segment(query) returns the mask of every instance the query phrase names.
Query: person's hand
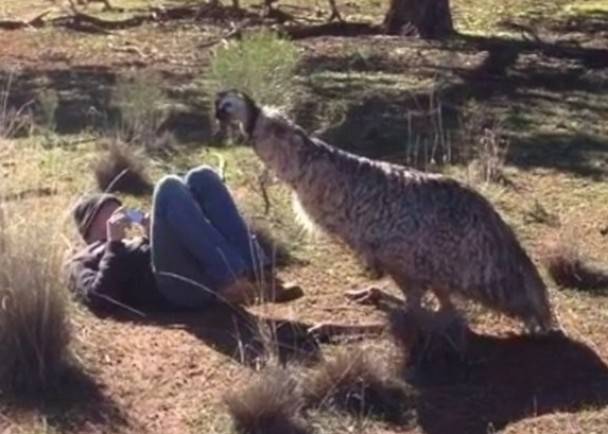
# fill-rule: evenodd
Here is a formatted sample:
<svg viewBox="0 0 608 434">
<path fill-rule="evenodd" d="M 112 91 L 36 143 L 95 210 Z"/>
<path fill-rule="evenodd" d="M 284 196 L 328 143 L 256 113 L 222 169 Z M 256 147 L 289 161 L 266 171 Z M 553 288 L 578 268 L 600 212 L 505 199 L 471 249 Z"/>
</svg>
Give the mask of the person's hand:
<svg viewBox="0 0 608 434">
<path fill-rule="evenodd" d="M 123 207 L 116 210 L 108 220 L 106 225 L 107 233 L 107 237 L 108 241 L 119 241 L 123 240 L 126 236 L 126 232 L 127 228 L 131 225 L 131 221 L 125 213 Z"/>
</svg>

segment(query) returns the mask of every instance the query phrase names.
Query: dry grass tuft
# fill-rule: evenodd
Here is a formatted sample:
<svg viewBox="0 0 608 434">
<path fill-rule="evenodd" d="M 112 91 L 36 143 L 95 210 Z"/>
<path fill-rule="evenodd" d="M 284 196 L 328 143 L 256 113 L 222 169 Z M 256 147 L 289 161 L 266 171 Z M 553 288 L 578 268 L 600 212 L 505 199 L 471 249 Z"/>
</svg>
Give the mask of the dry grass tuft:
<svg viewBox="0 0 608 434">
<path fill-rule="evenodd" d="M 352 348 L 342 351 L 316 368 L 304 382 L 304 394 L 308 407 L 337 408 L 359 416 L 372 415 L 396 423 L 402 423 L 412 418 L 412 410 L 416 404 L 416 394 L 402 382 L 384 360 L 381 360 L 362 348 Z"/>
<path fill-rule="evenodd" d="M 584 256 L 575 242 L 566 242 L 561 240 L 550 243 L 545 250 L 543 257 L 543 262 L 553 280 L 560 286 L 570 288 L 581 290 L 589 290 L 608 289 L 608 268 L 600 266 Z"/>
<path fill-rule="evenodd" d="M 153 188 L 146 174 L 143 161 L 124 145 L 116 142 L 113 142 L 108 145 L 106 153 L 99 158 L 94 165 L 94 172 L 98 187 L 101 191 L 110 192 L 119 192 L 137 195 L 143 195 L 150 194 Z"/>
<path fill-rule="evenodd" d="M 0 138 L 4 138 L 13 137 L 20 133 L 31 129 L 33 123 L 31 113 L 28 103 L 18 108 L 11 107 L 10 101 L 10 97 L 13 78 L 13 74 L 11 72 L 4 83 L 0 82 Z"/>
<path fill-rule="evenodd" d="M 0 205 L 0 390 L 17 398 L 37 397 L 42 393 L 55 391 L 60 379 L 72 366 L 69 348 L 70 328 L 67 310 L 67 299 L 62 270 L 62 248 L 58 248 L 59 234 L 51 224 L 44 224 L 44 220 L 36 218 L 36 224 L 30 224 L 23 216 L 7 210 L 7 206 Z"/>
<path fill-rule="evenodd" d="M 477 175 L 483 182 L 492 183 L 504 182 L 505 178 L 504 171 L 508 149 L 508 144 L 504 139 L 500 137 L 496 130 L 487 128 L 483 130 L 482 134 L 479 139 L 476 148 L 476 158 L 473 164 L 477 171 Z"/>
<path fill-rule="evenodd" d="M 511 184 L 505 174 L 505 168 L 509 147 L 509 143 L 505 136 L 502 121 L 486 111 L 482 106 L 474 102 L 468 102 L 464 107 L 461 120 L 462 126 L 459 139 L 460 145 L 457 150 L 458 157 L 468 163 L 467 171 L 472 182 Z"/>
<path fill-rule="evenodd" d="M 114 132 L 122 140 L 131 144 L 138 144 L 149 150 L 160 149 L 168 141 L 167 136 L 158 136 L 162 124 L 167 116 L 168 97 L 163 88 L 164 81 L 161 74 L 154 72 L 140 72 L 118 77 L 111 96 L 112 102 L 121 112 L 121 120 L 118 130 Z"/>
<path fill-rule="evenodd" d="M 277 368 L 268 368 L 256 375 L 251 383 L 244 388 L 230 392 L 224 399 L 227 406 L 237 432 L 241 434 L 304 434 L 308 432 L 300 415 L 301 410 L 303 406 L 303 402 L 297 390 L 297 383 L 285 370 Z"/>
</svg>

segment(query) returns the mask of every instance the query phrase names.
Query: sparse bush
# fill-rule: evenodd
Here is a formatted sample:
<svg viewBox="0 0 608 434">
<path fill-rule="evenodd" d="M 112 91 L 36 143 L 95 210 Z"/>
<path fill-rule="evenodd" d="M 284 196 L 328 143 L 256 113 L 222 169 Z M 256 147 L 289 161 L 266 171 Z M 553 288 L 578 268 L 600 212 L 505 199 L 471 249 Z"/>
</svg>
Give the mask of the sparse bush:
<svg viewBox="0 0 608 434">
<path fill-rule="evenodd" d="M 472 162 L 472 166 L 478 178 L 484 182 L 489 183 L 501 182 L 505 179 L 504 174 L 504 168 L 508 149 L 508 145 L 504 139 L 502 139 L 496 130 L 487 128 L 483 130 L 481 135 L 478 139 L 474 148 L 475 156 Z"/>
<path fill-rule="evenodd" d="M 524 218 L 524 223 L 533 223 L 544 224 L 556 228 L 560 226 L 560 220 L 558 215 L 549 212 L 543 205 L 539 200 L 535 200 L 533 204 L 526 212 Z"/>
<path fill-rule="evenodd" d="M 411 409 L 415 406 L 416 394 L 398 379 L 397 372 L 392 370 L 385 361 L 373 356 L 371 352 L 359 348 L 342 351 L 332 358 L 319 365 L 307 378 L 304 382 L 304 395 L 307 405 L 311 407 L 331 408 L 336 407 L 354 414 L 366 416 L 370 414 L 394 422 L 400 423 L 412 417 Z"/>
<path fill-rule="evenodd" d="M 124 77 L 119 77 L 112 93 L 112 103 L 120 109 L 120 124 L 116 135 L 122 140 L 129 143 L 137 143 L 142 145 L 146 148 L 156 148 L 158 134 L 160 127 L 166 116 L 165 109 L 168 99 L 166 94 L 162 87 L 162 78 L 156 73 L 140 73 Z"/>
<path fill-rule="evenodd" d="M 94 163 L 94 172 L 98 187 L 101 191 L 108 192 L 121 192 L 136 195 L 144 195 L 152 192 L 152 186 L 146 174 L 143 161 L 132 151 L 128 149 L 125 145 L 118 142 L 111 142 L 108 146 L 107 151 Z"/>
<path fill-rule="evenodd" d="M 239 434 L 306 434 L 307 430 L 301 417 L 300 412 L 303 406 L 303 402 L 297 390 L 297 383 L 285 369 L 273 367 L 258 373 L 251 383 L 244 388 L 230 392 L 224 399 L 234 423 L 234 427 Z"/>
<path fill-rule="evenodd" d="M 56 112 L 59 105 L 59 98 L 56 91 L 47 90 L 40 93 L 38 97 L 38 102 L 37 104 L 40 115 L 43 128 L 48 132 L 52 132 L 56 130 Z"/>
<path fill-rule="evenodd" d="M 565 241 L 567 240 L 560 239 L 552 242 L 546 247 L 543 257 L 543 262 L 553 280 L 559 285 L 568 288 L 583 290 L 587 290 L 608 289 L 608 267 L 603 267 L 595 263 L 584 256 L 574 240 Z"/>
<path fill-rule="evenodd" d="M 69 348 L 70 332 L 67 310 L 67 296 L 62 275 L 62 249 L 58 248 L 60 232 L 55 230 L 54 224 L 38 219 L 28 211 L 27 217 L 8 211 L 6 206 L 0 206 L 0 390 L 17 397 L 27 397 L 55 390 L 61 376 L 71 365 Z"/>
<path fill-rule="evenodd" d="M 428 109 L 420 111 L 407 111 L 407 145 L 405 159 L 406 164 L 427 171 L 453 162 L 452 147 L 451 139 L 445 125 L 446 109 L 438 94 L 432 91 L 428 95 Z M 420 100 L 419 105 L 423 106 L 427 103 Z"/>
<path fill-rule="evenodd" d="M 293 80 L 298 59 L 297 47 L 290 41 L 279 38 L 275 33 L 265 30 L 244 36 L 243 41 L 231 42 L 218 50 L 213 58 L 206 77 L 209 82 L 209 91 L 213 97 L 217 91 L 234 88 L 246 92 L 258 102 L 265 105 L 288 106 L 291 102 L 295 92 Z"/>
<path fill-rule="evenodd" d="M 13 79 L 13 75 L 9 74 L 5 84 L 0 83 L 0 138 L 8 138 L 14 136 L 25 129 L 31 128 L 32 121 L 31 117 L 31 113 L 28 109 L 30 104 L 25 104 L 19 108 L 11 107 L 9 103 L 10 96 Z"/>
<path fill-rule="evenodd" d="M 507 181 L 504 172 L 509 145 L 503 133 L 502 121 L 491 114 L 475 101 L 467 102 L 462 112 L 461 125 L 457 140 L 458 144 L 455 148 L 454 153 L 457 161 L 468 163 L 468 169 L 473 180 L 478 182 L 493 183 Z"/>
</svg>

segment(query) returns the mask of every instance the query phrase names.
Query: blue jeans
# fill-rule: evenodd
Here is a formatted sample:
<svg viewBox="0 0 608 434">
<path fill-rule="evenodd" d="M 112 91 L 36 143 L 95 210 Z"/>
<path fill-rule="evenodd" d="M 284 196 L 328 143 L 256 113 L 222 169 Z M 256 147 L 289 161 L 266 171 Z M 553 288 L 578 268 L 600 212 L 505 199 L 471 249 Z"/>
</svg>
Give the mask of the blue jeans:
<svg viewBox="0 0 608 434">
<path fill-rule="evenodd" d="M 177 307 L 197 309 L 204 307 L 217 298 L 216 293 L 243 275 L 255 272 L 266 265 L 265 257 L 241 216 L 228 189 L 213 169 L 203 166 L 189 172 L 183 179 L 176 176 L 166 176 L 157 184 L 154 192 L 151 231 L 152 265 L 159 289 L 168 301 Z"/>
</svg>

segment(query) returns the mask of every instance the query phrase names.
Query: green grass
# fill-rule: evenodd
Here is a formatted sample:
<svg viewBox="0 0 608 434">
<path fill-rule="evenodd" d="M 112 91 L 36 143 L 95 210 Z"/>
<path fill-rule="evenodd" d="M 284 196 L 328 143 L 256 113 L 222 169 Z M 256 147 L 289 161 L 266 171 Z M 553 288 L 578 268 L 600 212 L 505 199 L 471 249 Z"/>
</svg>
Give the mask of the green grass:
<svg viewBox="0 0 608 434">
<path fill-rule="evenodd" d="M 298 61 L 298 51 L 295 45 L 290 41 L 282 39 L 268 29 L 244 35 L 243 41 L 232 42 L 216 51 L 211 61 L 208 72 L 203 78 L 209 82 L 209 92 L 212 99 L 217 91 L 229 89 L 238 89 L 246 93 L 261 104 L 273 104 L 279 106 L 286 106 L 290 104 L 293 97 L 293 83 L 295 68 Z"/>
</svg>

